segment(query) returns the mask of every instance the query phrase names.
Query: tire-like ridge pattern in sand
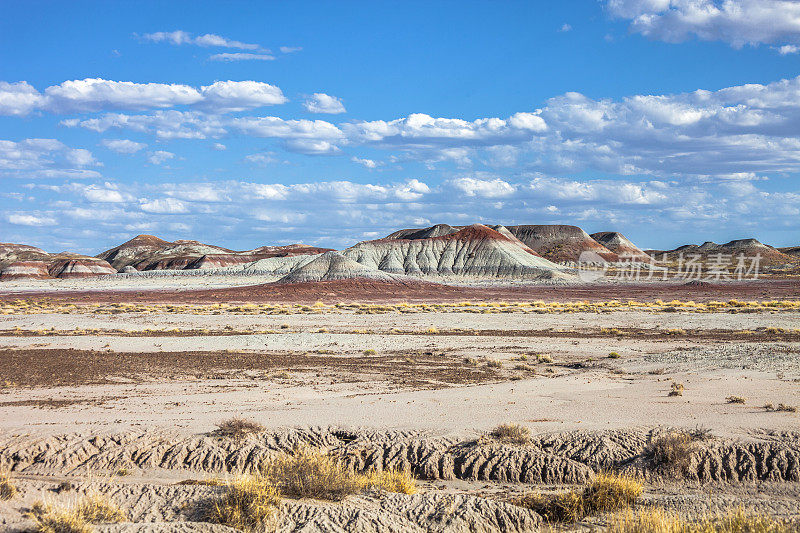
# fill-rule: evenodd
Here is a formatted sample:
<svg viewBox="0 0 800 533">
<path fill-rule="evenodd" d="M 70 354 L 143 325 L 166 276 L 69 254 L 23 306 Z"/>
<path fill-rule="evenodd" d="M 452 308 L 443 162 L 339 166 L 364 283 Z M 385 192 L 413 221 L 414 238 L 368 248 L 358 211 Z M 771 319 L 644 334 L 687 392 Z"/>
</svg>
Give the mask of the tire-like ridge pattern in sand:
<svg viewBox="0 0 800 533">
<path fill-rule="evenodd" d="M 277 453 L 288 452 L 299 446 L 323 447 L 357 470 L 404 468 L 425 479 L 454 479 L 557 484 L 584 483 L 600 470 L 632 467 L 647 468 L 647 448 L 652 439 L 665 430 L 640 429 L 599 432 L 569 432 L 536 437 L 526 446 L 498 444 L 486 439 L 466 440 L 420 432 L 400 431 L 371 431 L 357 432 L 326 428 L 276 430 L 250 436 L 241 441 L 211 436 L 182 437 L 149 431 L 90 436 L 75 434 L 35 438 L 22 435 L 0 435 L 0 464 L 7 464 L 15 471 L 30 473 L 73 473 L 108 470 L 125 467 L 176 469 L 218 473 L 249 473 L 258 471 L 262 465 Z M 786 432 L 780 435 L 765 433 L 750 440 L 711 439 L 694 446 L 685 474 L 687 478 L 702 481 L 800 481 L 800 433 Z"/>
<path fill-rule="evenodd" d="M 477 533 L 499 531 L 516 532 L 537 530 L 542 518 L 534 512 L 508 503 L 471 495 L 430 493 L 411 495 L 375 492 L 367 495 L 348 497 L 341 502 L 325 502 L 313 500 L 284 500 L 279 511 L 276 532 L 311 531 L 373 533 L 386 532 L 452 532 L 469 531 Z M 201 508 L 223 492 L 221 487 L 173 485 L 147 485 L 131 484 L 123 486 L 97 483 L 85 488 L 87 492 L 102 493 L 119 503 L 133 523 L 102 526 L 100 530 L 106 532 L 167 532 L 198 531 L 217 532 L 228 531 L 225 527 L 202 523 Z"/>
</svg>

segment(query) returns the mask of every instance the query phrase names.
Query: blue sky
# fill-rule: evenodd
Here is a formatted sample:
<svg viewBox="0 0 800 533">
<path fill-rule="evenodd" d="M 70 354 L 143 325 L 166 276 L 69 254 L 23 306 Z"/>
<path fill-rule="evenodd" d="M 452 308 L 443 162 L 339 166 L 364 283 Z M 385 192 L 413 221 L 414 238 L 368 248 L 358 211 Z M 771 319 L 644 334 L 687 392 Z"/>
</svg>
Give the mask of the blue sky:
<svg viewBox="0 0 800 533">
<path fill-rule="evenodd" d="M 297 241 L 339 248 L 401 228 L 440 223 L 575 223 L 588 231 L 619 230 L 644 247 L 666 248 L 689 242 L 754 237 L 774 245 L 800 244 L 800 78 L 800 3 L 777 0 L 576 0 L 561 2 L 8 2 L 0 26 L 0 240 L 95 253 L 143 232 L 169 239 L 191 238 L 239 249 Z"/>
</svg>

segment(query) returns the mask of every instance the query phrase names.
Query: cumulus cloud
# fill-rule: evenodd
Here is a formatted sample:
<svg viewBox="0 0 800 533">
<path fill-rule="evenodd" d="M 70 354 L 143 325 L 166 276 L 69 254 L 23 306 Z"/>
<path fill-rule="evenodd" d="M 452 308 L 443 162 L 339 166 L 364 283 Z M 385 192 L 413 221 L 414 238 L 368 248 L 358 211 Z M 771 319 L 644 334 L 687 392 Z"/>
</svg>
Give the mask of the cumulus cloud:
<svg viewBox="0 0 800 533">
<path fill-rule="evenodd" d="M 7 215 L 6 220 L 12 224 L 26 226 L 34 226 L 38 227 L 43 226 L 54 226 L 57 222 L 53 217 L 19 213 Z"/>
<path fill-rule="evenodd" d="M 0 82 L 0 114 L 23 116 L 38 108 L 53 113 L 84 113 L 117 110 L 140 110 L 166 108 L 178 106 L 194 106 L 212 112 L 223 113 L 285 103 L 287 99 L 279 88 L 268 83 L 251 81 L 218 81 L 198 89 L 184 84 L 141 83 L 107 80 L 100 78 L 89 78 L 81 80 L 71 80 L 46 88 L 42 94 L 25 81 L 14 83 Z"/>
<path fill-rule="evenodd" d="M 509 183 L 498 178 L 488 180 L 466 177 L 452 179 L 449 184 L 460 192 L 469 197 L 498 198 L 511 196 L 515 192 L 516 188 Z"/>
<path fill-rule="evenodd" d="M 360 158 L 354 156 L 350 158 L 352 162 L 359 164 L 369 169 L 374 169 L 381 165 L 381 163 L 373 160 L 372 159 Z"/>
<path fill-rule="evenodd" d="M 340 98 L 322 93 L 315 93 L 308 98 L 307 98 L 303 105 L 307 111 L 314 113 L 341 114 L 347 112 Z"/>
<path fill-rule="evenodd" d="M 272 105 L 282 104 L 288 101 L 279 87 L 266 83 L 251 81 L 217 81 L 211 85 L 202 87 L 203 102 L 199 106 L 222 113 Z"/>
<path fill-rule="evenodd" d="M 46 88 L 44 92 L 43 106 L 46 110 L 58 113 L 87 112 L 94 112 L 107 109 L 136 109 L 163 108 L 200 102 L 204 98 L 197 90 L 187 85 L 154 83 L 139 83 L 107 80 L 100 78 L 66 81 L 58 85 Z"/>
<path fill-rule="evenodd" d="M 144 199 L 140 201 L 140 209 L 145 212 L 159 214 L 184 214 L 189 212 L 189 209 L 185 203 L 175 198 L 168 197 L 150 200 Z"/>
<path fill-rule="evenodd" d="M 100 142 L 103 146 L 115 152 L 123 154 L 133 154 L 147 147 L 147 144 L 140 143 L 125 139 L 105 139 Z"/>
<path fill-rule="evenodd" d="M 381 237 L 401 227 L 419 227 L 437 223 L 536 224 L 577 223 L 589 231 L 619 230 L 640 243 L 656 223 L 670 242 L 686 226 L 708 238 L 736 234 L 759 238 L 773 244 L 783 244 L 753 232 L 753 220 L 759 220 L 760 227 L 785 228 L 788 241 L 795 236 L 800 212 L 800 191 L 770 192 L 770 182 L 751 174 L 711 181 L 609 177 L 593 179 L 557 177 L 522 173 L 513 178 L 476 172 L 434 187 L 422 179 L 362 183 L 350 180 L 297 183 L 257 183 L 237 180 L 170 183 L 115 183 L 110 182 L 53 184 L 9 182 L 8 193 L 22 192 L 27 201 L 47 202 L 48 211 L 21 211 L 18 204 L 0 214 L 3 221 L 13 221 L 18 235 L 25 236 L 25 224 L 35 224 L 27 235 L 41 235 L 39 224 L 55 224 L 55 231 L 77 238 L 89 227 L 98 234 L 111 236 L 107 248 L 144 231 L 154 233 L 169 232 L 172 224 L 183 224 L 196 233 L 185 236 L 232 247 L 239 242 L 243 248 L 282 242 L 304 242 L 333 247 L 348 246 L 363 238 Z M 101 251 L 96 235 L 83 240 L 89 250 Z M 142 222 L 142 214 L 147 213 L 147 222 Z"/>
<path fill-rule="evenodd" d="M 158 43 L 164 42 L 169 44 L 178 45 L 195 45 L 205 47 L 217 47 L 232 48 L 248 50 L 263 50 L 261 46 L 257 44 L 246 43 L 230 39 L 214 34 L 206 34 L 195 36 L 188 32 L 180 30 L 169 32 L 159 32 L 149 33 L 142 35 L 142 40 Z"/>
<path fill-rule="evenodd" d="M 608 0 L 607 6 L 611 14 L 631 21 L 630 30 L 648 37 L 668 42 L 681 42 L 693 38 L 708 41 L 723 41 L 736 48 L 746 45 L 771 44 L 797 44 L 800 40 L 800 3 L 793 0 Z"/>
<path fill-rule="evenodd" d="M 0 115 L 21 116 L 26 115 L 41 105 L 42 97 L 40 93 L 32 86 L 24 81 L 13 83 L 0 81 Z"/>
<path fill-rule="evenodd" d="M 21 177 L 38 177 L 91 176 L 96 175 L 95 171 L 85 171 L 85 167 L 97 166 L 98 162 L 89 150 L 78 148 L 71 148 L 56 139 L 26 139 L 18 142 L 5 140 L 0 140 L 0 176 Z"/>
<path fill-rule="evenodd" d="M 152 152 L 148 157 L 148 160 L 151 164 L 156 165 L 160 165 L 171 159 L 175 158 L 175 154 L 167 151 L 162 151 L 160 150 Z"/>
<path fill-rule="evenodd" d="M 274 60 L 275 58 L 273 55 L 261 53 L 219 53 L 209 56 L 209 60 L 214 61 L 228 62 L 249 61 L 249 60 L 266 61 Z"/>
<path fill-rule="evenodd" d="M 268 165 L 277 161 L 273 153 L 269 152 L 270 153 L 259 153 L 247 155 L 244 159 L 249 163 L 262 167 L 266 167 Z"/>
<path fill-rule="evenodd" d="M 129 199 L 131 199 L 119 191 L 112 185 L 107 182 L 104 186 L 94 185 L 90 185 L 82 188 L 82 195 L 89 201 L 95 203 L 122 203 Z"/>
<path fill-rule="evenodd" d="M 217 139 L 232 135 L 280 139 L 286 150 L 311 155 L 336 155 L 346 147 L 355 161 L 370 168 L 370 159 L 352 153 L 359 147 L 390 151 L 389 161 L 416 160 L 431 167 L 441 164 L 467 168 L 480 164 L 492 167 L 520 166 L 554 174 L 592 170 L 623 175 L 682 176 L 711 176 L 745 172 L 771 173 L 800 171 L 800 77 L 766 84 L 747 84 L 716 90 L 660 95 L 636 95 L 619 99 L 594 99 L 573 91 L 547 100 L 541 108 L 531 111 L 521 111 L 506 118 L 490 117 L 468 120 L 416 114 L 391 120 L 357 121 L 336 124 L 323 120 L 288 120 L 273 116 L 224 116 L 211 110 L 237 110 L 280 102 L 285 97 L 273 86 L 250 87 L 253 82 L 218 82 L 199 91 L 207 101 L 205 111 L 158 110 L 150 114 L 107 113 L 98 117 L 61 121 L 65 126 L 86 128 L 98 132 L 121 129 L 152 134 L 159 139 Z"/>
<path fill-rule="evenodd" d="M 284 141 L 284 147 L 287 151 L 308 155 L 334 155 L 340 152 L 340 148 L 334 144 L 326 140 L 316 139 L 297 138 Z"/>
</svg>

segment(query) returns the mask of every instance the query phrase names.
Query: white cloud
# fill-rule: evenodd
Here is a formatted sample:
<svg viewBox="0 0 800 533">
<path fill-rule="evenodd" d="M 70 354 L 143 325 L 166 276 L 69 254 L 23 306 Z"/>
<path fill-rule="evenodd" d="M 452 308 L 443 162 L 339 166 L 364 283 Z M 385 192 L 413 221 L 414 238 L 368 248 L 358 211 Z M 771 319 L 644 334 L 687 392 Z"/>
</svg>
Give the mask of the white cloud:
<svg viewBox="0 0 800 533">
<path fill-rule="evenodd" d="M 227 150 L 227 146 L 221 143 L 214 143 L 212 146 L 213 149 L 217 151 L 223 151 Z"/>
<path fill-rule="evenodd" d="M 800 46 L 794 45 L 783 45 L 778 48 L 779 53 L 782 55 L 797 54 L 800 50 Z"/>
<path fill-rule="evenodd" d="M 206 47 L 215 47 L 232 48 L 248 50 L 262 50 L 261 46 L 257 44 L 252 44 L 228 39 L 215 34 L 206 34 L 195 36 L 188 32 L 178 30 L 171 32 L 157 32 L 145 34 L 141 37 L 145 40 L 158 43 L 163 42 L 175 45 L 181 45 L 188 44 Z"/>
<path fill-rule="evenodd" d="M 413 200 L 415 201 L 421 199 L 426 194 L 432 193 L 430 187 L 426 184 L 416 179 L 412 179 L 403 184 L 394 187 L 394 194 L 398 199 L 408 201 Z"/>
<path fill-rule="evenodd" d="M 260 53 L 219 53 L 209 56 L 209 60 L 213 61 L 230 62 L 246 61 L 250 60 L 263 61 L 268 61 L 276 59 L 273 55 Z"/>
<path fill-rule="evenodd" d="M 0 176 L 36 178 L 41 177 L 46 178 L 72 176 L 96 176 L 95 171 L 85 171 L 84 167 L 99 165 L 91 152 L 85 149 L 78 149 L 70 148 L 56 139 L 26 139 L 19 142 L 0 140 Z"/>
<path fill-rule="evenodd" d="M 252 108 L 280 104 L 289 101 L 283 94 L 280 88 L 266 83 L 251 81 L 217 81 L 211 85 L 202 87 L 203 100 L 200 106 L 221 113 L 236 111 L 241 111 Z"/>
<path fill-rule="evenodd" d="M 57 223 L 55 219 L 51 217 L 27 214 L 9 214 L 6 218 L 9 223 L 17 225 L 28 226 L 52 226 Z"/>
<path fill-rule="evenodd" d="M 184 214 L 189 212 L 189 209 L 185 203 L 175 198 L 168 197 L 151 200 L 140 200 L 140 209 L 145 212 L 159 214 Z"/>
<path fill-rule="evenodd" d="M 106 80 L 100 78 L 65 81 L 59 85 L 48 87 L 44 92 L 43 108 L 57 113 L 88 112 L 112 109 L 138 109 L 161 108 L 198 103 L 204 98 L 196 89 L 186 85 L 174 84 L 125 82 Z"/>
<path fill-rule="evenodd" d="M 124 195 L 107 183 L 104 187 L 94 185 L 86 186 L 81 192 L 88 201 L 96 203 L 121 203 L 131 199 L 124 196 Z"/>
<path fill-rule="evenodd" d="M 497 178 L 490 180 L 485 180 L 467 177 L 452 179 L 449 184 L 453 187 L 469 197 L 496 198 L 511 196 L 516 191 L 515 187 L 507 182 Z"/>
<path fill-rule="evenodd" d="M 350 158 L 352 162 L 360 164 L 369 169 L 374 169 L 381 165 L 382 163 L 371 160 L 373 159 L 359 158 L 354 156 Z"/>
<path fill-rule="evenodd" d="M 270 153 L 260 153 L 248 155 L 244 158 L 246 162 L 259 166 L 264 167 L 268 165 L 277 161 L 273 153 L 269 152 Z"/>
<path fill-rule="evenodd" d="M 560 27 L 559 31 L 562 32 L 568 32 L 572 30 L 572 26 L 570 24 L 566 23 L 565 23 Z"/>
<path fill-rule="evenodd" d="M 161 150 L 152 152 L 148 157 L 148 160 L 151 164 L 156 165 L 160 165 L 169 160 L 174 158 L 176 154 L 166 151 L 159 151 Z"/>
<path fill-rule="evenodd" d="M 334 155 L 340 152 L 340 149 L 335 145 L 327 140 L 298 138 L 299 139 L 289 139 L 284 142 L 284 148 L 289 151 L 307 155 Z"/>
<path fill-rule="evenodd" d="M 341 114 L 347 112 L 340 98 L 322 93 L 315 93 L 307 98 L 303 105 L 307 111 L 314 113 Z"/>
<path fill-rule="evenodd" d="M 125 139 L 105 139 L 100 142 L 103 146 L 115 152 L 123 154 L 133 154 L 147 147 L 147 144 L 140 143 Z"/>
<path fill-rule="evenodd" d="M 631 30 L 651 38 L 668 42 L 682 42 L 694 37 L 701 40 L 726 42 L 737 49 L 745 45 L 772 44 L 797 44 L 800 40 L 800 3 L 792 0 L 608 0 L 608 9 L 615 16 L 631 20 Z"/>
<path fill-rule="evenodd" d="M 287 99 L 279 88 L 268 83 L 252 81 L 218 81 L 198 89 L 187 85 L 106 80 L 101 78 L 88 78 L 81 80 L 71 80 L 46 88 L 42 94 L 26 82 L 9 83 L 0 81 L 0 114 L 23 116 L 36 109 L 57 113 L 83 113 L 116 110 L 140 110 L 166 108 L 178 106 L 195 106 L 211 112 L 222 113 L 285 103 Z M 71 127 L 77 123 L 77 119 L 67 119 L 61 123 Z"/>
<path fill-rule="evenodd" d="M 281 46 L 279 49 L 281 53 L 287 54 L 301 51 L 304 49 L 301 47 L 297 47 Z"/>
<path fill-rule="evenodd" d="M 24 81 L 12 83 L 0 81 L 0 115 L 22 116 L 26 115 L 41 104 L 42 97 L 34 87 Z"/>
</svg>

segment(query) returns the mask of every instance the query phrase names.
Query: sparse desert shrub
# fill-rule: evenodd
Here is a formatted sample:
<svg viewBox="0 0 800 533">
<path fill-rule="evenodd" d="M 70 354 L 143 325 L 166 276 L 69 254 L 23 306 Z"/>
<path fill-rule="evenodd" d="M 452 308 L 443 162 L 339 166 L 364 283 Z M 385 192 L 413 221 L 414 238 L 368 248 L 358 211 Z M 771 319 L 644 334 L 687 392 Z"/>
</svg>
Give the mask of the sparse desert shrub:
<svg viewBox="0 0 800 533">
<path fill-rule="evenodd" d="M 667 335 L 685 335 L 686 333 L 685 329 L 679 328 L 671 328 L 673 329 L 668 329 L 666 332 Z"/>
<path fill-rule="evenodd" d="M 517 503 L 520 506 L 534 511 L 541 516 L 547 522 L 575 522 L 583 518 L 581 496 L 580 494 L 574 491 L 568 491 L 550 495 L 544 495 L 536 493 L 523 496 Z"/>
<path fill-rule="evenodd" d="M 778 404 L 776 408 L 773 404 L 769 403 L 763 406 L 764 409 L 768 411 L 781 412 L 788 412 L 793 413 L 797 411 L 797 407 L 781 403 Z"/>
<path fill-rule="evenodd" d="M 376 355 L 376 350 L 372 349 L 367 349 L 363 351 L 363 354 L 367 356 Z"/>
<path fill-rule="evenodd" d="M 426 331 L 426 333 L 431 334 L 438 334 L 439 332 L 439 331 L 436 327 L 430 326 Z"/>
<path fill-rule="evenodd" d="M 724 513 L 706 516 L 695 521 L 686 520 L 678 515 L 660 508 L 652 508 L 635 511 L 629 510 L 612 515 L 608 522 L 608 533 L 790 533 L 798 531 L 797 526 L 793 527 L 786 523 L 778 521 L 766 515 L 748 512 L 739 507 Z"/>
<path fill-rule="evenodd" d="M 677 396 L 682 396 L 684 389 L 684 384 L 673 381 L 671 384 L 671 388 L 668 394 L 668 396 L 672 397 Z"/>
<path fill-rule="evenodd" d="M 538 362 L 549 364 L 549 363 L 553 363 L 553 359 L 550 355 L 544 354 L 537 354 L 537 358 Z"/>
<path fill-rule="evenodd" d="M 527 444 L 530 440 L 530 429 L 526 427 L 516 424 L 501 424 L 493 429 L 489 434 L 491 438 L 500 442 L 522 445 Z"/>
<path fill-rule="evenodd" d="M 349 495 L 369 489 L 375 489 L 414 495 L 416 491 L 416 480 L 409 471 L 401 470 L 371 471 L 364 474 L 360 474 L 345 466 L 341 461 L 318 450 L 299 448 L 292 453 L 279 456 L 266 464 L 262 469 L 263 478 L 285 495 L 295 498 L 310 498 L 337 501 Z"/>
<path fill-rule="evenodd" d="M 371 488 L 384 490 L 390 492 L 405 494 L 414 494 L 417 492 L 416 481 L 412 474 L 406 470 L 394 469 L 393 470 L 375 471 L 371 471 L 361 476 L 361 485 L 365 488 Z"/>
<path fill-rule="evenodd" d="M 726 402 L 730 404 L 742 404 L 746 403 L 746 398 L 739 396 L 738 396 L 733 395 L 726 398 Z"/>
<path fill-rule="evenodd" d="M 35 525 L 35 531 L 39 533 L 90 533 L 93 529 L 90 524 L 115 523 L 124 521 L 127 516 L 113 503 L 99 495 L 89 495 L 84 497 L 72 506 L 64 507 L 58 507 L 40 502 L 34 503 L 30 511 L 29 516 Z"/>
<path fill-rule="evenodd" d="M 280 328 L 283 329 L 288 329 L 290 328 L 290 324 L 286 323 L 282 324 L 281 324 Z"/>
<path fill-rule="evenodd" d="M 492 368 L 502 368 L 502 362 L 498 360 L 488 360 L 486 364 L 487 364 L 487 367 Z"/>
<path fill-rule="evenodd" d="M 673 432 L 656 437 L 649 445 L 646 454 L 650 460 L 652 467 L 666 474 L 677 476 L 685 476 L 693 455 L 697 448 L 698 443 L 710 439 L 711 435 L 707 430 L 697 429 L 693 431 Z"/>
<path fill-rule="evenodd" d="M 0 471 L 0 500 L 8 500 L 12 498 L 16 495 L 18 491 L 16 487 L 13 483 L 11 479 L 9 471 Z"/>
<path fill-rule="evenodd" d="M 642 493 L 643 487 L 640 481 L 631 476 L 601 472 L 589 484 L 585 489 L 582 496 L 588 515 L 620 509 L 636 502 Z"/>
<path fill-rule="evenodd" d="M 464 363 L 470 366 L 475 366 L 479 363 L 478 362 L 475 358 L 469 357 L 464 357 L 463 360 Z"/>
<path fill-rule="evenodd" d="M 641 483 L 633 477 L 608 473 L 600 473 L 581 491 L 572 490 L 549 495 L 534 494 L 525 496 L 520 500 L 519 505 L 534 510 L 549 522 L 575 522 L 591 515 L 623 509 L 635 503 L 641 495 L 643 488 Z"/>
<path fill-rule="evenodd" d="M 223 421 L 217 424 L 217 428 L 214 432 L 214 435 L 225 437 L 230 437 L 236 440 L 240 440 L 250 434 L 261 432 L 265 429 L 262 425 L 254 421 L 235 417 Z"/>
<path fill-rule="evenodd" d="M 226 525 L 244 531 L 254 531 L 263 528 L 275 515 L 280 503 L 280 495 L 276 487 L 260 476 L 239 477 L 228 484 L 226 493 L 220 498 L 210 503 L 205 511 L 207 521 Z"/>
<path fill-rule="evenodd" d="M 127 468 L 125 467 L 121 467 L 114 472 L 114 475 L 118 477 L 122 477 L 131 475 L 131 471 Z"/>
<path fill-rule="evenodd" d="M 610 352 L 608 356 L 608 358 L 615 359 L 617 359 L 621 357 L 619 353 L 615 352 Z"/>
<path fill-rule="evenodd" d="M 276 486 L 281 493 L 294 498 L 309 498 L 338 501 L 350 494 L 358 493 L 362 486 L 357 475 L 345 467 L 336 459 L 317 450 L 298 448 L 291 455 L 287 454 L 279 456 L 266 464 L 262 470 L 264 477 Z"/>
</svg>

